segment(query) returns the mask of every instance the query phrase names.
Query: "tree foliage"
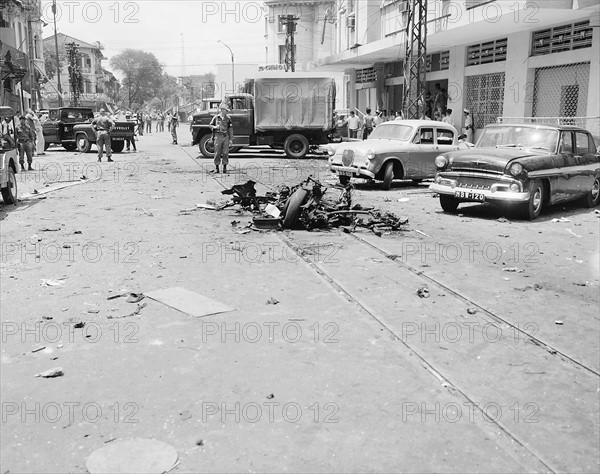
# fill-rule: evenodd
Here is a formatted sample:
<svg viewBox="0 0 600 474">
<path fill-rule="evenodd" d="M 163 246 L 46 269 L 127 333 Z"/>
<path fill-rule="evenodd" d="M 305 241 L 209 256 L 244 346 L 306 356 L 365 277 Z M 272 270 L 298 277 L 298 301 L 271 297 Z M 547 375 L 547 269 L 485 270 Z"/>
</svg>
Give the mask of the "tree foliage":
<svg viewBox="0 0 600 474">
<path fill-rule="evenodd" d="M 134 104 L 141 104 L 157 96 L 163 84 L 163 67 L 153 53 L 137 50 L 127 49 L 110 59 L 111 67 L 123 74 L 124 78 L 122 82 L 122 91 L 124 100 L 130 108 Z"/>
</svg>

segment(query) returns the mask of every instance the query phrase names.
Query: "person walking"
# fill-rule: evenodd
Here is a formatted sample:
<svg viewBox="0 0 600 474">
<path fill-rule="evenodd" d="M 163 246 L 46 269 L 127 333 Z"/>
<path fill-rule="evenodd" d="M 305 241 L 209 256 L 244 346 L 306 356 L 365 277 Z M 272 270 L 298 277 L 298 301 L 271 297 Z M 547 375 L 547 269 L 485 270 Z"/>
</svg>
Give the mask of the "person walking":
<svg viewBox="0 0 600 474">
<path fill-rule="evenodd" d="M 464 111 L 464 126 L 462 130 L 462 133 L 466 135 L 466 141 L 470 143 L 473 143 L 473 121 L 472 117 L 470 113 L 470 110 L 465 108 Z"/>
<path fill-rule="evenodd" d="M 447 123 L 453 126 L 454 126 L 454 124 L 451 117 L 453 111 L 451 110 L 453 109 L 448 108 L 447 110 L 446 108 L 446 113 L 444 117 L 442 118 L 442 122 Z"/>
<path fill-rule="evenodd" d="M 174 111 L 172 115 L 171 119 L 169 123 L 169 128 L 173 140 L 172 144 L 177 144 L 177 128 L 179 124 L 179 118 L 178 113 Z"/>
<path fill-rule="evenodd" d="M 231 117 L 226 113 L 230 110 L 226 105 L 222 104 L 220 107 L 220 113 L 214 116 L 209 125 L 214 132 L 215 136 L 215 153 L 214 160 L 215 168 L 214 173 L 220 173 L 219 167 L 222 162 L 223 166 L 223 174 L 227 174 L 228 156 L 230 143 L 233 139 L 233 127 Z"/>
<path fill-rule="evenodd" d="M 135 136 L 136 135 L 135 130 L 135 124 L 133 128 L 134 128 L 133 132 L 134 132 L 131 138 L 127 138 L 125 139 L 126 145 L 126 151 L 130 152 L 131 150 L 131 145 L 133 145 L 133 152 L 137 152 Z M 131 117 L 131 114 L 127 113 L 125 116 L 126 121 L 129 122 L 136 122 L 136 119 Z"/>
<path fill-rule="evenodd" d="M 144 119 L 146 124 L 146 132 L 148 133 L 152 133 L 152 123 L 151 116 L 148 112 L 144 115 Z"/>
<path fill-rule="evenodd" d="M 164 132 L 164 122 L 165 118 L 163 113 L 162 112 L 158 114 L 158 123 L 157 121 L 158 131 L 160 132 Z"/>
<path fill-rule="evenodd" d="M 102 107 L 99 112 L 99 116 L 92 121 L 92 128 L 96 134 L 96 145 L 98 149 L 98 162 L 102 162 L 103 150 L 106 147 L 107 161 L 112 163 L 112 154 L 110 133 L 114 126 L 114 122 L 107 116 L 105 111 Z"/>
<path fill-rule="evenodd" d="M 137 129 L 139 136 L 143 136 L 144 129 L 144 125 L 142 113 L 141 111 L 138 111 L 136 115 Z"/>
<path fill-rule="evenodd" d="M 350 115 L 346 118 L 345 122 L 348 126 L 348 138 L 358 138 L 358 132 L 361 127 L 361 121 L 359 117 L 355 114 L 354 110 L 350 110 Z"/>
<path fill-rule="evenodd" d="M 32 164 L 33 158 L 33 152 L 36 135 L 34 130 L 27 122 L 26 116 L 20 116 L 20 124 L 17 128 L 16 133 L 16 139 L 18 147 L 19 157 L 19 161 L 22 171 L 25 171 L 24 157 L 27 155 L 28 168 L 29 172 L 33 170 Z"/>
</svg>

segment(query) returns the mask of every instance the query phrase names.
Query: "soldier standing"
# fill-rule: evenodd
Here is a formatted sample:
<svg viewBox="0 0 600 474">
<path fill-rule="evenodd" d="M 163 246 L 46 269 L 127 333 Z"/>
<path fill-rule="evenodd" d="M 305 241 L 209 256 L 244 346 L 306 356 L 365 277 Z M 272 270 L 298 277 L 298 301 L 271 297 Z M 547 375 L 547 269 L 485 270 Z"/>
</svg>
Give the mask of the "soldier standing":
<svg viewBox="0 0 600 474">
<path fill-rule="evenodd" d="M 473 121 L 472 117 L 470 113 L 470 110 L 465 108 L 464 113 L 465 117 L 464 126 L 462 130 L 463 133 L 466 134 L 466 141 L 470 143 L 473 143 Z"/>
<path fill-rule="evenodd" d="M 106 146 L 107 161 L 112 162 L 112 154 L 110 133 L 115 123 L 108 117 L 107 117 L 104 109 L 100 109 L 99 114 L 101 114 L 92 121 L 92 128 L 96 133 L 96 143 L 98 150 L 98 161 L 102 162 L 103 150 Z"/>
<path fill-rule="evenodd" d="M 16 131 L 16 140 L 18 145 L 19 157 L 19 161 L 21 166 L 21 170 L 25 172 L 24 155 L 27 154 L 28 170 L 32 171 L 32 161 L 34 144 L 36 139 L 36 135 L 34 130 L 27 122 L 27 118 L 24 116 L 20 116 L 20 124 Z"/>
<path fill-rule="evenodd" d="M 215 168 L 214 173 L 219 173 L 219 166 L 222 160 L 223 168 L 223 173 L 227 174 L 228 157 L 230 141 L 233 140 L 233 128 L 231 118 L 227 113 L 230 109 L 224 104 L 220 106 L 220 113 L 214 116 L 210 123 L 210 128 L 215 132 L 215 153 L 214 160 Z"/>
</svg>

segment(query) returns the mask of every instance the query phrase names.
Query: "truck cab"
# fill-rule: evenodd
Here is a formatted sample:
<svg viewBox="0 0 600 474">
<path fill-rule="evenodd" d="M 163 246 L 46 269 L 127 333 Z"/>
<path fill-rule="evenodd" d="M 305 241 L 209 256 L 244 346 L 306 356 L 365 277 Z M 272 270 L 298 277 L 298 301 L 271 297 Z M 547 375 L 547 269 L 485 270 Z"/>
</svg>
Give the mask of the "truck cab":
<svg viewBox="0 0 600 474">
<path fill-rule="evenodd" d="M 43 131 L 45 142 L 45 150 L 52 144 L 60 144 L 68 151 L 74 151 L 76 148 L 75 133 L 74 128 L 76 124 L 90 122 L 94 119 L 94 114 L 91 108 L 67 107 L 62 108 L 52 109 L 48 110 L 48 118 L 43 125 Z"/>
</svg>

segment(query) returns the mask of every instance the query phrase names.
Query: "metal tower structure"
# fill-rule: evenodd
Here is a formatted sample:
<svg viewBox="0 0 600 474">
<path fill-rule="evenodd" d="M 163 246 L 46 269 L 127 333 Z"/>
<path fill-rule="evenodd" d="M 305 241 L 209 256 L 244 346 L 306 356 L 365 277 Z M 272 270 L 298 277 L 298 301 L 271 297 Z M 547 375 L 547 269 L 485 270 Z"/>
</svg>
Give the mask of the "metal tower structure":
<svg viewBox="0 0 600 474">
<path fill-rule="evenodd" d="M 299 18 L 292 15 L 288 15 L 280 19 L 285 26 L 286 30 L 286 38 L 285 45 L 286 55 L 284 65 L 285 63 L 285 70 L 288 71 L 295 72 L 295 51 L 294 36 L 296 29 L 296 22 Z"/>
<path fill-rule="evenodd" d="M 80 56 L 79 51 L 78 44 L 73 42 L 65 44 L 69 63 L 68 70 L 69 74 L 70 90 L 71 95 L 70 106 L 75 107 L 79 106 L 80 93 L 83 92 L 83 78 L 78 64 Z"/>
<path fill-rule="evenodd" d="M 426 73 L 426 49 L 427 27 L 427 0 L 407 0 L 407 6 L 406 39 L 406 51 L 404 65 L 403 113 L 405 119 L 420 119 L 424 114 L 425 109 Z"/>
</svg>

